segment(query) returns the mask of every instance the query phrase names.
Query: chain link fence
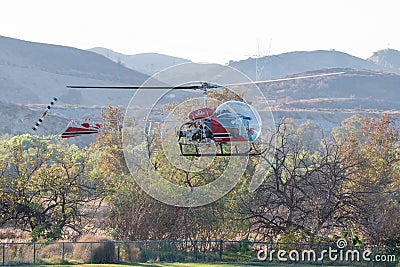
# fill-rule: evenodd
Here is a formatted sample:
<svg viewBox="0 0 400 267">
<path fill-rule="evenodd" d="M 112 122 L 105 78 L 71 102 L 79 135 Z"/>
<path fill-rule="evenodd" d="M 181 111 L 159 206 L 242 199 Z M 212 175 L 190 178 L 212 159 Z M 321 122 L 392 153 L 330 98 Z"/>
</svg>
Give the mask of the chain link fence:
<svg viewBox="0 0 400 267">
<path fill-rule="evenodd" d="M 283 243 L 239 241 L 205 240 L 147 240 L 145 241 L 117 241 L 95 242 L 46 242 L 24 243 L 0 243 L 0 262 L 3 266 L 12 265 L 57 264 L 100 263 L 162 262 L 245 262 L 249 263 L 270 262 L 300 263 L 304 264 L 321 265 L 379 266 L 400 266 L 400 247 L 367 246 L 338 248 L 337 244 L 317 244 Z"/>
</svg>

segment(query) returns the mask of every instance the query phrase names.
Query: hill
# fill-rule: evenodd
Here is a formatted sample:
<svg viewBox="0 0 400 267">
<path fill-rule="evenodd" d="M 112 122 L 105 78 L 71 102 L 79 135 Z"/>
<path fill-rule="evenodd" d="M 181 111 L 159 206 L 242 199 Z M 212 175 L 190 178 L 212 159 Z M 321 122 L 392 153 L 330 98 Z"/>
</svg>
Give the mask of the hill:
<svg viewBox="0 0 400 267">
<path fill-rule="evenodd" d="M 396 71 L 400 71 L 400 51 L 399 51 L 392 49 L 383 49 L 385 50 L 380 50 L 373 53 L 373 54 L 368 60 L 378 65 L 389 68 L 395 69 Z"/>
<path fill-rule="evenodd" d="M 66 103 L 87 105 L 127 104 L 133 92 L 95 92 L 67 90 L 65 86 L 71 84 L 107 85 L 114 84 L 141 84 L 148 76 L 125 67 L 95 53 L 68 47 L 31 42 L 0 36 L 0 89 L 2 93 L 2 100 L 8 102 L 30 104 L 46 104 L 53 96 L 57 96 L 61 103 Z"/>
<path fill-rule="evenodd" d="M 43 111 L 45 107 L 41 106 L 34 108 L 30 108 L 24 105 L 1 102 L 0 100 L 0 133 L 14 135 L 32 132 L 31 129 L 34 124 L 38 119 Z M 68 119 L 59 117 L 52 114 L 45 118 L 45 122 L 38 128 L 37 133 L 42 135 L 43 134 L 48 135 L 55 134 L 59 134 L 63 130 L 64 130 L 68 122 Z"/>
<path fill-rule="evenodd" d="M 0 109 L 1 127 L 0 132 L 14 134 L 30 131 L 31 127 L 44 107 L 39 105 L 46 105 L 53 96 L 60 98 L 51 113 L 56 116 L 50 120 L 60 121 L 50 124 L 58 131 L 64 128 L 67 121 L 72 118 L 96 118 L 101 108 L 107 105 L 118 105 L 125 107 L 133 95 L 132 91 L 68 90 L 64 87 L 69 84 L 88 85 L 140 85 L 148 76 L 123 66 L 122 60 L 117 59 L 127 56 L 107 49 L 101 50 L 116 62 L 96 53 L 68 47 L 29 42 L 0 36 L 0 88 L 2 95 Z M 269 101 L 270 106 L 276 117 L 289 116 L 295 117 L 298 122 L 313 120 L 326 128 L 334 127 L 344 118 L 356 113 L 371 114 L 379 114 L 383 112 L 399 113 L 400 96 L 399 92 L 400 76 L 396 71 L 396 51 L 376 52 L 374 60 L 381 65 L 376 64 L 373 59 L 365 60 L 337 51 L 314 51 L 310 52 L 294 52 L 256 59 L 262 79 L 279 78 L 296 73 L 296 75 L 309 75 L 317 73 L 345 71 L 343 75 L 318 77 L 311 79 L 293 80 L 262 84 L 258 85 Z M 215 70 L 202 75 L 189 76 L 199 72 L 184 66 L 178 71 L 172 73 L 173 77 L 162 77 L 167 81 L 180 81 L 182 77 L 194 80 L 205 80 L 219 83 L 219 77 L 210 78 L 211 73 L 219 73 Z M 230 65 L 254 77 L 255 58 L 242 61 L 231 61 Z M 143 61 L 137 66 L 143 66 L 143 62 L 153 56 L 158 59 L 167 57 L 170 64 L 178 62 L 172 57 L 155 54 L 141 54 Z M 193 93 L 182 90 L 174 93 L 174 101 L 179 101 Z M 144 112 L 153 104 L 143 97 L 137 105 Z M 43 134 L 53 133 L 53 129 L 43 127 Z M 235 77 L 230 77 L 229 82 L 236 83 Z M 215 64 L 213 68 L 222 68 L 223 67 Z M 19 104 L 30 104 L 28 108 Z M 385 66 L 383 62 L 392 62 Z"/>
<path fill-rule="evenodd" d="M 271 83 L 259 84 L 259 87 L 269 101 L 270 106 L 276 118 L 283 117 L 293 117 L 299 124 L 308 120 L 316 122 L 323 128 L 328 129 L 338 126 L 341 120 L 355 114 L 377 116 L 386 113 L 393 115 L 396 120 L 400 121 L 400 75 L 381 71 L 341 68 L 336 69 L 326 69 L 325 72 L 336 72 L 343 71 L 344 74 L 333 76 L 318 77 L 310 79 L 293 80 Z M 303 76 L 323 72 L 322 70 L 302 73 L 296 75 Z"/>
<path fill-rule="evenodd" d="M 325 76 L 306 79 L 292 80 L 269 83 L 263 83 L 259 84 L 260 89 L 265 93 L 268 98 L 278 102 L 282 101 L 284 102 L 301 100 L 322 99 L 320 98 L 333 99 L 343 98 L 352 99 L 355 101 L 362 101 L 363 99 L 388 101 L 400 102 L 400 75 L 398 74 L 379 71 L 342 68 L 334 68 L 300 73 L 289 77 L 313 75 L 314 74 L 326 72 L 344 72 L 343 74 L 330 76 Z M 374 108 L 374 106 L 369 107 Z"/>
<path fill-rule="evenodd" d="M 318 50 L 316 51 L 301 51 L 291 52 L 275 55 L 257 58 L 249 58 L 245 60 L 237 61 L 231 61 L 229 65 L 241 71 L 254 80 L 265 80 L 278 78 L 293 74 L 327 68 L 348 68 L 359 69 L 380 70 L 390 72 L 395 72 L 400 73 L 400 69 L 396 69 L 386 66 L 382 66 L 375 63 L 370 60 L 366 60 L 341 52 L 333 50 Z M 257 67 L 257 79 L 256 76 L 256 65 Z"/>
<path fill-rule="evenodd" d="M 190 60 L 185 59 L 162 54 L 154 53 L 143 53 L 132 55 L 127 55 L 115 52 L 109 49 L 98 47 L 87 50 L 103 55 L 106 57 L 131 69 L 150 75 L 154 74 L 164 69 L 178 64 L 190 62 Z"/>
</svg>

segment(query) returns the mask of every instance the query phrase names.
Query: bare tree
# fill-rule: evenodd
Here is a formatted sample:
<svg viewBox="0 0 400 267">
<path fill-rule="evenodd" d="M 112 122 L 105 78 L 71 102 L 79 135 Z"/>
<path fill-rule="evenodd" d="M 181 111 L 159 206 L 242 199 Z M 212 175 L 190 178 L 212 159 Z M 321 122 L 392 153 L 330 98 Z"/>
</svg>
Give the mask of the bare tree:
<svg viewBox="0 0 400 267">
<path fill-rule="evenodd" d="M 252 230 L 262 239 L 275 237 L 279 234 L 289 230 L 298 230 L 310 233 L 310 239 L 314 235 L 322 234 L 331 231 L 337 227 L 343 227 L 350 218 L 351 206 L 355 195 L 346 188 L 346 183 L 350 166 L 342 165 L 343 159 L 346 155 L 333 138 L 322 138 L 317 151 L 312 153 L 306 149 L 296 134 L 283 120 L 277 127 L 275 142 L 270 144 L 274 152 L 272 157 L 264 157 L 271 167 L 266 174 L 264 182 L 258 189 L 253 196 L 242 203 L 243 207 L 242 214 L 252 221 Z"/>
</svg>

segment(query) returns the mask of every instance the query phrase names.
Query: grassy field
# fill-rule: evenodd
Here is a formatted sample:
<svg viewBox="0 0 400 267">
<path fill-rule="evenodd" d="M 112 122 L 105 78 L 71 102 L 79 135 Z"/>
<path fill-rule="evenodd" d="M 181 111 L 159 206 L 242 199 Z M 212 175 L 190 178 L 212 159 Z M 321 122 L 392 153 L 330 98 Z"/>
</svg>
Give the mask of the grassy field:
<svg viewBox="0 0 400 267">
<path fill-rule="evenodd" d="M 310 266 L 315 267 L 318 265 L 301 265 L 285 264 L 265 263 L 259 262 L 261 263 L 145 263 L 123 264 L 90 264 L 70 265 L 56 265 L 58 266 L 78 267 L 76 266 L 85 267 L 124 267 L 128 266 L 147 267 L 247 267 L 245 266 L 252 267 L 257 267 L 257 266 L 261 267 L 265 266 L 284 267 L 308 267 Z M 52 265 L 35 265 L 34 267 L 48 267 Z M 343 266 L 334 266 L 337 267 L 345 267 Z M 324 267 L 330 267 L 325 265 L 324 265 Z"/>
</svg>

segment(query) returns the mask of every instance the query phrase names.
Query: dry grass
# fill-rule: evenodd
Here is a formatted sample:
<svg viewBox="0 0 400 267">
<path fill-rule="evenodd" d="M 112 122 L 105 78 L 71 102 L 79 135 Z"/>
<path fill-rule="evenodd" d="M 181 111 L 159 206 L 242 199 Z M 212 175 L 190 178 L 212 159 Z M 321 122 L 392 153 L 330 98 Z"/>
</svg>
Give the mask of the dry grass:
<svg viewBox="0 0 400 267">
<path fill-rule="evenodd" d="M 0 229 L 0 242 L 8 243 L 15 242 L 29 242 L 30 240 L 30 236 L 28 232 L 13 228 L 9 227 L 4 228 Z"/>
</svg>

